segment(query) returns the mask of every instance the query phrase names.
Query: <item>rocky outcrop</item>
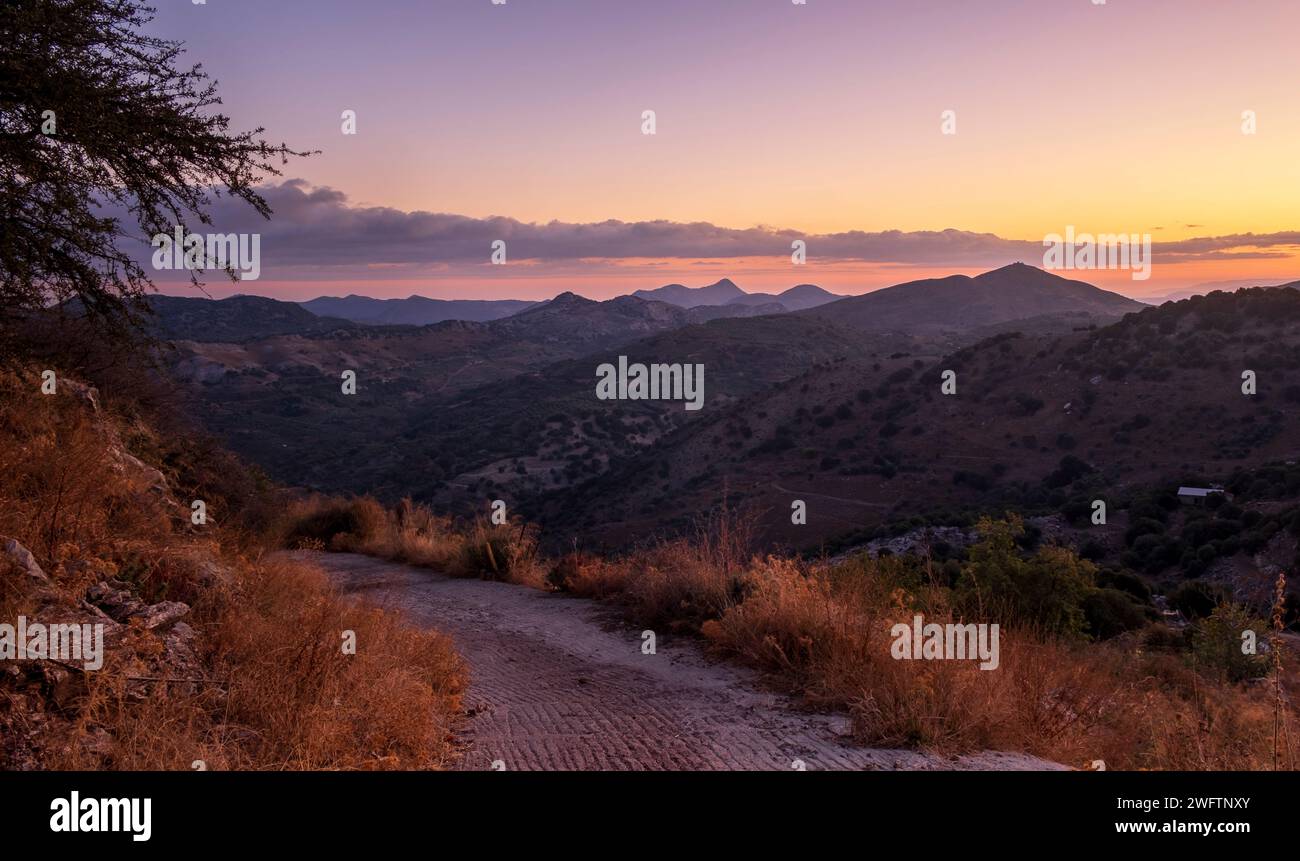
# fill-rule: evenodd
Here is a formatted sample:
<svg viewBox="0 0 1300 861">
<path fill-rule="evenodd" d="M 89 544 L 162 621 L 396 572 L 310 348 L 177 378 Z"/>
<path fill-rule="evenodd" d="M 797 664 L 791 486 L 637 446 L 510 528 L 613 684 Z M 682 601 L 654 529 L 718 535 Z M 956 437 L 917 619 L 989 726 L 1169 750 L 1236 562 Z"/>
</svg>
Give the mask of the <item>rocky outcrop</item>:
<svg viewBox="0 0 1300 861">
<path fill-rule="evenodd" d="M 19 539 L 0 534 L 0 580 L 6 599 L 4 659 L 0 661 L 0 769 L 50 768 L 50 763 L 109 764 L 116 753 L 112 715 L 104 711 L 104 703 L 136 702 L 203 691 L 219 709 L 223 691 L 208 675 L 201 636 L 189 623 L 192 603 L 211 589 L 228 589 L 236 574 L 221 561 L 219 544 L 211 534 L 200 538 L 190 526 L 189 510 L 174 498 L 165 473 L 126 450 L 129 433 L 101 404 L 95 388 L 60 376 L 53 414 L 63 421 L 72 417 L 85 432 L 86 453 L 104 467 L 95 476 L 110 483 L 112 505 L 135 506 L 142 517 L 164 517 L 169 524 L 154 523 L 133 542 L 60 542 L 57 547 L 26 545 Z M 155 590 L 160 581 L 169 587 L 165 596 Z"/>
<path fill-rule="evenodd" d="M 163 601 L 151 605 L 136 597 L 121 581 L 100 581 L 86 591 L 86 601 L 90 606 L 101 611 L 112 621 L 124 625 L 135 623 L 150 631 L 165 630 L 191 612 L 188 604 L 175 601 Z"/>
<path fill-rule="evenodd" d="M 171 498 L 167 482 L 161 471 L 144 463 L 119 447 L 112 446 L 107 450 L 113 461 L 113 470 L 123 477 L 127 483 L 138 490 L 154 493 L 171 503 L 176 504 Z"/>
<path fill-rule="evenodd" d="M 42 585 L 47 586 L 51 585 L 51 580 L 39 565 L 30 551 L 15 539 L 0 536 L 0 550 L 3 554 L 21 574 Z"/>
<path fill-rule="evenodd" d="M 187 511 L 172 495 L 167 479 L 160 470 L 145 463 L 127 451 L 115 425 L 106 419 L 101 409 L 97 388 L 70 379 L 64 378 L 59 380 L 59 391 L 68 395 L 81 402 L 92 415 L 96 426 L 104 439 L 105 449 L 114 472 L 123 478 L 125 483 L 140 493 L 150 494 L 163 504 L 169 515 L 188 521 Z"/>
<path fill-rule="evenodd" d="M 32 608 L 22 615 L 28 633 L 36 626 L 87 626 L 83 630 L 103 632 L 98 667 L 89 666 L 84 653 L 80 662 L 60 654 L 16 657 L 0 662 L 0 687 L 6 695 L 0 699 L 0 764 L 11 769 L 38 768 L 48 755 L 45 745 L 73 724 L 99 672 L 108 672 L 124 680 L 126 698 L 137 702 L 149 697 L 158 685 L 165 685 L 170 692 L 192 692 L 206 681 L 204 668 L 197 651 L 198 633 L 183 620 L 192 611 L 187 603 L 167 600 L 151 603 L 136 595 L 129 583 L 113 578 L 97 581 L 80 595 L 69 595 L 67 579 L 74 581 L 89 568 L 74 562 L 58 566 L 53 579 L 41 567 L 31 552 L 15 539 L 0 537 L 0 566 L 7 560 L 22 580 L 18 589 Z M 215 584 L 228 574 L 220 563 L 197 552 L 185 561 Z M 109 754 L 113 739 L 92 725 L 80 737 L 79 743 L 92 753 Z M 17 619 L 0 620 L 16 627 Z"/>
</svg>

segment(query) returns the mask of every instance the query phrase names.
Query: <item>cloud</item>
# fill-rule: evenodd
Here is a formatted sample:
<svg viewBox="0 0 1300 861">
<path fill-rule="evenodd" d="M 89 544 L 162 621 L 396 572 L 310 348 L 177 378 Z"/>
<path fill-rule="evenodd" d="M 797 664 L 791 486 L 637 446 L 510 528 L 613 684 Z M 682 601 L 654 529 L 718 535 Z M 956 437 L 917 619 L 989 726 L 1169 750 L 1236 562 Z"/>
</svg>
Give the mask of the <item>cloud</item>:
<svg viewBox="0 0 1300 861">
<path fill-rule="evenodd" d="M 818 235 L 777 227 L 726 228 L 705 222 L 626 221 L 528 223 L 500 215 L 486 218 L 350 204 L 343 192 L 294 179 L 260 189 L 274 213 L 268 222 L 239 201 L 223 197 L 213 202 L 212 225 L 202 232 L 260 233 L 263 272 L 285 277 L 353 276 L 383 268 L 417 272 L 488 264 L 493 241 L 505 240 L 509 261 L 548 264 L 602 260 L 779 258 L 789 256 L 794 239 L 805 240 L 809 256 L 821 262 L 859 262 L 879 265 L 972 267 L 1001 265 L 1018 260 L 1033 263 L 1042 261 L 1043 243 L 955 229 L 932 231 L 853 231 Z M 1300 230 L 1269 234 L 1241 234 L 1153 243 L 1156 263 L 1286 257 L 1300 247 Z"/>
</svg>

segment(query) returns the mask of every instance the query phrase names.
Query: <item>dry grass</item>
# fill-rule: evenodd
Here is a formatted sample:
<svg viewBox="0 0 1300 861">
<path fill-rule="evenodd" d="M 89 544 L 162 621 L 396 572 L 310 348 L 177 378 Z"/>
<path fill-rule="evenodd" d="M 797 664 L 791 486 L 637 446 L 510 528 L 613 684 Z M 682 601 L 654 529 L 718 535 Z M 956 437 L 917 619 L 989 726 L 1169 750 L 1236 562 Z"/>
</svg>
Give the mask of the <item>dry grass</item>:
<svg viewBox="0 0 1300 861">
<path fill-rule="evenodd" d="M 154 686 L 143 698 L 128 680 L 127 658 L 119 654 L 117 671 L 93 674 L 87 698 L 69 735 L 75 740 L 102 732 L 113 741 L 102 751 L 71 743 L 48 764 L 53 768 L 177 769 L 201 759 L 209 769 L 426 769 L 442 767 L 452 755 L 451 726 L 465 681 L 464 667 L 445 636 L 412 630 L 380 610 L 356 605 L 335 595 L 319 570 L 280 558 L 239 567 L 239 576 L 204 629 L 211 683 Z M 356 633 L 357 653 L 345 655 L 341 646 L 344 630 Z"/>
<path fill-rule="evenodd" d="M 0 682 L 7 708 L 0 711 L 0 725 L 13 737 L 40 730 L 26 761 L 6 760 L 6 747 L 0 747 L 0 767 L 143 769 L 188 769 L 199 759 L 212 769 L 324 769 L 439 768 L 452 754 L 449 731 L 465 681 L 465 670 L 446 637 L 405 627 L 397 618 L 338 597 L 320 573 L 309 566 L 260 555 L 249 520 L 235 521 L 234 501 L 215 491 L 207 497 L 216 522 L 195 530 L 188 522 L 188 506 L 148 489 L 110 453 L 129 435 L 136 451 L 163 450 L 184 457 L 178 441 L 151 437 L 146 423 L 125 427 L 120 416 L 95 414 L 66 387 L 53 397 L 39 394 L 39 378 L 31 370 L 0 370 L 0 533 L 26 545 L 55 583 L 49 594 L 39 596 L 30 584 L 0 569 L 0 617 L 9 622 L 44 605 L 47 612 L 73 613 L 90 585 L 114 577 L 147 604 L 167 599 L 189 603 L 196 663 L 187 676 L 151 677 L 144 668 L 167 652 L 166 636 L 134 623 L 107 653 L 103 669 L 73 676 L 77 694 L 69 701 L 45 700 L 53 693 L 40 685 L 6 691 L 12 680 Z M 170 486 L 251 487 L 256 481 L 190 474 L 174 468 L 167 476 Z M 356 654 L 343 654 L 344 631 L 356 633 Z M 230 471 L 231 461 L 220 458 L 220 469 Z"/>
<path fill-rule="evenodd" d="M 921 612 L 929 623 L 957 621 L 947 590 L 911 576 L 899 559 L 857 560 L 828 569 L 784 558 L 729 559 L 710 543 L 678 541 L 610 561 L 575 553 L 560 558 L 551 575 L 550 585 L 573 594 L 622 605 L 637 625 L 667 624 L 698 629 L 718 651 L 764 671 L 773 682 L 816 706 L 848 709 L 857 739 L 866 745 L 916 747 L 954 753 L 989 749 L 1023 751 L 1082 768 L 1099 759 L 1118 769 L 1253 770 L 1273 768 L 1275 697 L 1261 684 L 1236 684 L 1194 670 L 1186 654 L 1149 650 L 1137 634 L 1102 643 L 1045 636 L 1031 629 L 1002 627 L 999 670 L 986 671 L 964 661 L 897 661 L 891 657 L 891 628 Z M 1294 752 L 1288 748 L 1280 752 L 1282 768 L 1295 768 Z M 1294 706 L 1287 705 L 1286 724 L 1294 724 Z"/>
<path fill-rule="evenodd" d="M 966 661 L 898 661 L 891 658 L 889 629 L 921 612 L 929 623 L 959 622 L 936 594 L 916 594 L 897 587 L 890 560 L 861 565 L 850 579 L 825 570 L 812 571 L 783 559 L 755 562 L 746 584 L 746 598 L 703 627 L 703 633 L 720 649 L 766 671 L 815 703 L 849 708 L 858 740 L 871 745 L 920 747 L 950 752 L 992 749 L 1024 751 L 1079 767 L 1101 758 L 1112 768 L 1175 769 L 1261 769 L 1273 767 L 1273 705 L 1260 685 L 1235 685 L 1195 673 L 1183 655 L 1146 652 L 1136 636 L 1100 644 L 1045 637 L 1023 628 L 1002 628 L 999 669 L 985 671 Z"/>
<path fill-rule="evenodd" d="M 465 526 L 456 524 L 406 500 L 393 509 L 387 509 L 368 496 L 346 500 L 318 495 L 299 500 L 290 506 L 278 531 L 280 544 L 287 547 L 361 553 L 393 561 L 439 570 L 453 577 L 476 577 L 542 588 L 545 572 L 537 560 L 538 549 L 535 532 L 519 520 L 495 525 L 482 517 Z"/>
<path fill-rule="evenodd" d="M 1254 770 L 1274 768 L 1275 688 L 1259 683 L 1234 684 L 1208 667 L 1195 668 L 1193 653 L 1148 648 L 1142 631 L 1101 643 L 1063 635 L 1049 635 L 1024 624 L 1001 627 L 999 669 L 984 671 L 970 661 L 900 661 L 892 658 L 890 628 L 923 613 L 927 622 L 962 622 L 959 598 L 930 572 L 898 558 L 857 559 L 829 568 L 790 559 L 751 557 L 744 523 L 724 515 L 702 525 L 694 538 L 660 542 L 618 558 L 606 559 L 574 550 L 546 566 L 535 561 L 536 544 L 523 526 L 489 527 L 481 521 L 462 528 L 406 503 L 396 512 L 386 512 L 371 500 L 316 500 L 297 512 L 307 521 L 348 525 L 345 531 L 312 536 L 319 543 L 437 568 L 457 576 L 481 576 L 536 585 L 619 605 L 639 628 L 662 626 L 702 634 L 716 651 L 764 671 L 772 682 L 815 706 L 848 710 L 857 739 L 867 745 L 914 747 L 953 753 L 992 749 L 1027 752 L 1081 768 L 1101 759 L 1111 769 Z M 1290 743 L 1277 752 L 1281 768 L 1296 767 Z M 1294 724 L 1295 707 L 1286 700 L 1281 724 Z"/>
</svg>

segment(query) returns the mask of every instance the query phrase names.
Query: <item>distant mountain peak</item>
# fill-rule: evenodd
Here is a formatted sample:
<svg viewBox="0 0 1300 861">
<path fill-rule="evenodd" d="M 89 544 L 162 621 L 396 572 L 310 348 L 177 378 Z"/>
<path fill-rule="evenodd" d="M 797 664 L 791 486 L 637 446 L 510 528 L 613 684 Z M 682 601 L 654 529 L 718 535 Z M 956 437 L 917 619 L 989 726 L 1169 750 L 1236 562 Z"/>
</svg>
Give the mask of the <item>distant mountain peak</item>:
<svg viewBox="0 0 1300 861">
<path fill-rule="evenodd" d="M 978 281 L 1014 279 L 1021 283 L 1035 282 L 1068 281 L 1072 280 L 1057 273 L 1049 271 L 1021 262 L 1015 262 L 1002 267 L 982 273 L 976 276 L 972 280 Z"/>
<path fill-rule="evenodd" d="M 567 305 L 580 306 L 597 304 L 594 300 L 588 299 L 577 294 L 571 291 L 565 291 L 554 297 L 547 306 L 552 307 Z"/>
<path fill-rule="evenodd" d="M 687 309 L 709 306 L 739 305 L 764 308 L 771 312 L 779 306 L 787 311 L 802 310 L 842 298 L 812 284 L 802 284 L 789 289 L 778 295 L 769 293 L 747 293 L 729 278 L 723 278 L 711 284 L 696 289 L 677 284 L 671 284 L 652 290 L 637 290 L 632 295 L 643 300 L 663 302 Z"/>
<path fill-rule="evenodd" d="M 828 301 L 841 297 L 826 290 L 817 285 L 811 284 L 800 284 L 790 288 L 778 295 L 782 298 L 807 297 L 826 297 Z"/>
<path fill-rule="evenodd" d="M 1125 296 L 1019 262 L 971 277 L 959 275 L 908 282 L 824 305 L 810 313 L 831 321 L 872 331 L 955 331 L 1050 315 L 1083 313 L 1113 319 L 1142 308 L 1142 304 Z"/>
<path fill-rule="evenodd" d="M 685 308 L 691 308 L 706 305 L 724 305 L 733 299 L 747 295 L 729 279 L 724 278 L 716 282 L 699 288 L 692 288 L 677 284 L 671 284 L 652 290 L 637 290 L 632 295 L 640 299 L 663 302 Z"/>
</svg>

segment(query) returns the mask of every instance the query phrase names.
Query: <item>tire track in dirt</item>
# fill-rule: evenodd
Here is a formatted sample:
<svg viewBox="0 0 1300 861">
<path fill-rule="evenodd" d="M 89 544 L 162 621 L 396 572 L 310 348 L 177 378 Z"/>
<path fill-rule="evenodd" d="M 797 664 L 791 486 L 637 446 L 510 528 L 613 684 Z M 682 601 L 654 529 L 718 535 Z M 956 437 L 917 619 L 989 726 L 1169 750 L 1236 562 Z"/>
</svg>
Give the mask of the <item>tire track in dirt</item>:
<svg viewBox="0 0 1300 861">
<path fill-rule="evenodd" d="M 692 640 L 657 631 L 656 655 L 642 654 L 640 632 L 623 625 L 612 610 L 596 603 L 507 584 L 448 578 L 430 571 L 351 554 L 295 553 L 325 570 L 344 593 L 404 614 L 411 623 L 449 633 L 470 668 L 460 770 L 486 770 L 499 760 L 507 770 L 792 770 L 800 760 L 810 769 L 1035 769 L 1061 766 L 1021 754 L 988 753 L 959 758 L 857 747 L 847 738 L 848 722 L 843 716 L 805 713 L 781 697 L 761 690 L 749 670 L 708 660 Z"/>
</svg>

